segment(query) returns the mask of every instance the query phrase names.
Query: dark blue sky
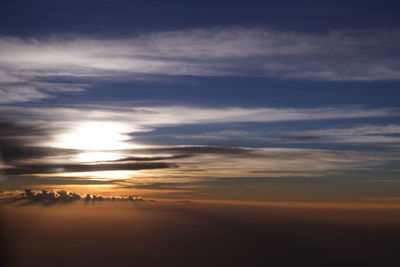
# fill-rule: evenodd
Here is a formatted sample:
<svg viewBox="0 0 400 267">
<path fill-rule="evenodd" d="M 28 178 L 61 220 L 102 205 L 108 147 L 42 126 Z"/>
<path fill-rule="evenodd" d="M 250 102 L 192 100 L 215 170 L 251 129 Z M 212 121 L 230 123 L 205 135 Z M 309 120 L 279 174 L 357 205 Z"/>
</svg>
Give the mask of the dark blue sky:
<svg viewBox="0 0 400 267">
<path fill-rule="evenodd" d="M 31 36 L 39 34 L 66 33 L 77 33 L 116 35 L 121 35 L 151 31 L 170 30 L 222 26 L 265 26 L 274 30 L 316 32 L 337 29 L 368 29 L 376 27 L 397 28 L 400 24 L 397 13 L 398 7 L 398 1 L 361 0 L 357 1 L 227 1 L 151 1 L 95 0 L 72 1 L 64 0 L 43 1 L 27 0 L 4 0 L 1 6 L 0 17 L 1 33 L 6 34 Z"/>
</svg>

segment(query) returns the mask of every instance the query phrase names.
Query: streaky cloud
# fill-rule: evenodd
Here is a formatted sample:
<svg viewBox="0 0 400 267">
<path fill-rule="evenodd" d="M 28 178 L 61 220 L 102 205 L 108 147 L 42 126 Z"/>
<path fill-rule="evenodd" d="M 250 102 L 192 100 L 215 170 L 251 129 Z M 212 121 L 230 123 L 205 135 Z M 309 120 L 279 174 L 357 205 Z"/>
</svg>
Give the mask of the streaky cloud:
<svg viewBox="0 0 400 267">
<path fill-rule="evenodd" d="M 30 123 L 33 121 L 44 124 L 43 121 L 52 121 L 54 127 L 60 127 L 71 126 L 77 123 L 77 117 L 81 123 L 95 121 L 107 121 L 124 123 L 132 128 L 132 132 L 146 132 L 150 131 L 154 128 L 172 125 L 195 124 L 229 123 L 234 122 L 263 122 L 300 121 L 338 119 L 373 118 L 386 117 L 400 117 L 400 111 L 398 108 L 386 107 L 380 107 L 376 108 L 359 105 L 325 106 L 312 108 L 299 108 L 283 107 L 279 108 L 263 107 L 239 107 L 235 106 L 219 107 L 192 107 L 180 105 L 170 106 L 163 106 L 141 106 L 121 108 L 117 108 L 110 106 L 103 106 L 102 108 L 64 107 L 26 107 L 0 106 L 0 110 L 4 119 L 9 121 Z M 63 120 L 61 124 L 60 119 Z"/>
<path fill-rule="evenodd" d="M 134 163 L 112 164 L 96 164 L 92 165 L 84 164 L 32 164 L 16 165 L 12 167 L 5 170 L 7 175 L 14 175 L 37 174 L 43 174 L 77 172 L 91 172 L 102 171 L 125 170 L 135 170 L 154 169 L 169 168 L 176 167 L 176 165 L 162 162 L 158 162 L 154 163 Z"/>
<path fill-rule="evenodd" d="M 280 32 L 262 28 L 228 27 L 215 27 L 178 31 L 167 31 L 122 38 L 107 38 L 73 35 L 66 36 L 60 35 L 32 38 L 21 38 L 10 36 L 1 36 L 0 41 L 0 63 L 2 70 L 0 88 L 0 98 L 2 103 L 32 101 L 51 97 L 54 92 L 74 92 L 83 90 L 96 79 L 107 77 L 141 79 L 147 75 L 190 76 L 263 76 L 281 79 L 298 79 L 332 81 L 376 81 L 399 80 L 400 76 L 397 52 L 400 35 L 399 30 L 371 30 L 367 31 L 339 30 L 319 34 L 309 33 Z M 83 83 L 65 82 L 66 78 L 78 78 L 88 81 Z M 56 79 L 63 78 L 63 82 L 47 82 L 48 78 Z"/>
</svg>

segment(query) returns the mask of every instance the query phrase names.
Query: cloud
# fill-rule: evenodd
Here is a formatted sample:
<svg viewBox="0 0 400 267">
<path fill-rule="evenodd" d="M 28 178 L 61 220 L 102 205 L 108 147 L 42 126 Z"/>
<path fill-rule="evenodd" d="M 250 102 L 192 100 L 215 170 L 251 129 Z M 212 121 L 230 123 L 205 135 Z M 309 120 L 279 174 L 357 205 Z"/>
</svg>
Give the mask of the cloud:
<svg viewBox="0 0 400 267">
<path fill-rule="evenodd" d="M 209 132 L 201 134 L 183 135 L 176 136 L 176 138 L 182 141 L 189 140 L 195 140 L 199 142 L 210 142 L 215 141 L 222 143 L 227 141 L 244 142 L 250 142 L 262 144 L 288 144 L 301 143 L 305 144 L 344 143 L 370 145 L 397 144 L 400 142 L 400 125 L 395 124 L 379 125 L 362 124 L 344 128 L 328 128 L 308 130 L 276 131 L 256 131 L 234 130 L 226 130 L 213 132 Z"/>
<path fill-rule="evenodd" d="M 136 170 L 153 169 L 170 168 L 175 167 L 175 165 L 161 162 L 155 163 L 135 163 L 113 164 L 97 164 L 93 165 L 79 164 L 33 164 L 15 165 L 12 167 L 5 169 L 6 175 L 14 175 L 37 174 L 42 174 L 63 173 L 74 172 L 72 173 L 81 172 L 93 172 L 102 171 L 125 170 Z"/>
<path fill-rule="evenodd" d="M 83 90 L 89 82 L 99 78 L 125 77 L 131 79 L 142 79 L 143 75 L 194 76 L 205 76 L 256 75 L 283 79 L 290 78 L 336 81 L 361 81 L 396 80 L 400 78 L 398 52 L 398 45 L 400 34 L 398 30 L 385 30 L 355 31 L 347 30 L 326 32 L 322 34 L 285 32 L 272 31 L 264 28 L 248 28 L 233 27 L 229 28 L 213 28 L 150 33 L 120 39 L 73 35 L 65 36 L 60 35 L 36 38 L 18 38 L 10 36 L 0 37 L 0 65 L 2 69 L 0 88 L 1 102 L 16 102 L 29 101 L 50 97 L 52 92 L 67 92 Z M 47 82 L 58 78 L 64 78 L 62 83 Z M 88 80 L 83 84 L 77 84 L 73 79 Z"/>
<path fill-rule="evenodd" d="M 178 153 L 178 155 L 187 157 L 199 154 L 218 154 L 241 155 L 251 155 L 254 150 L 246 148 L 234 147 L 229 147 L 207 146 L 171 146 L 169 147 L 158 147 L 148 148 L 142 151 L 144 152 L 146 151 L 152 153 Z"/>
<path fill-rule="evenodd" d="M 150 131 L 163 127 L 199 124 L 246 123 L 251 122 L 264 123 L 286 121 L 298 121 L 365 118 L 400 117 L 400 110 L 393 108 L 371 108 L 360 106 L 349 106 L 306 108 L 249 108 L 233 107 L 217 108 L 176 106 L 130 107 L 96 107 L 82 108 L 42 107 L 38 108 L 25 107 L 0 106 L 0 112 L 2 116 L 2 133 L 0 133 L 0 143 L 6 162 L 35 158 L 41 158 L 60 155 L 72 157 L 78 153 L 78 149 L 71 149 L 85 146 L 80 142 L 76 142 L 80 135 L 72 135 L 77 147 L 64 147 L 60 145 L 60 141 L 67 134 L 77 129 L 84 128 L 94 123 L 100 125 L 106 129 L 114 129 L 113 136 L 121 139 L 120 147 L 128 147 L 135 144 L 135 135 L 140 133 L 142 137 L 151 137 Z M 294 134 L 290 133 L 279 133 L 279 136 L 271 137 L 276 141 L 284 141 L 288 142 L 318 140 L 322 133 L 318 132 L 299 132 Z M 236 132 L 230 131 L 191 137 L 199 139 L 240 137 L 240 135 L 248 135 L 246 131 Z M 136 155 L 124 155 L 121 157 L 139 157 Z M 90 139 L 89 133 L 84 132 L 86 139 Z M 135 161 L 152 159 L 140 159 L 130 158 Z M 180 138 L 192 138 L 183 136 L 176 136 Z M 260 138 L 254 135 L 250 138 Z M 152 155 L 157 157 L 166 155 Z"/>
<path fill-rule="evenodd" d="M 46 205 L 63 204 L 78 201 L 84 200 L 85 202 L 120 201 L 129 201 L 136 202 L 151 201 L 153 202 L 155 200 L 146 200 L 140 197 L 130 195 L 126 197 L 115 196 L 111 197 L 110 196 L 106 197 L 101 196 L 92 194 L 87 194 L 83 196 L 73 192 L 68 192 L 64 190 L 54 191 L 43 190 L 39 191 L 34 191 L 30 189 L 25 189 L 23 193 L 21 192 L 10 192 L 3 194 L 0 199 L 1 201 L 9 203 L 12 202 L 19 202 L 23 201 L 22 205 L 26 205 L 38 203 Z"/>
<path fill-rule="evenodd" d="M 23 102 L 37 100 L 41 99 L 48 98 L 51 96 L 38 90 L 37 88 L 28 86 L 13 86 L 9 85 L 5 86 L 4 85 L 0 87 L 0 103 L 19 102 Z"/>
<path fill-rule="evenodd" d="M 10 164 L 4 169 L 8 175 L 48 174 L 127 170 L 142 170 L 139 175 L 146 178 L 169 177 L 168 179 L 189 179 L 193 178 L 243 176 L 256 173 L 260 176 L 319 176 L 324 170 L 327 176 L 330 172 L 373 168 L 393 159 L 395 155 L 382 153 L 371 154 L 358 152 L 310 149 L 299 150 L 287 148 L 277 150 L 260 148 L 254 149 L 231 147 L 197 146 L 154 147 L 149 144 L 117 151 L 121 156 L 114 161 L 105 160 L 99 164 L 77 164 L 73 159 L 82 151 L 75 149 L 64 149 L 57 147 L 55 140 L 59 134 L 63 134 L 80 125 L 92 121 L 111 122 L 123 125 L 125 130 L 121 134 L 132 138 L 123 142 L 135 145 L 135 134 L 148 135 L 148 132 L 161 127 L 195 124 L 245 122 L 263 122 L 341 119 L 384 117 L 399 117 L 400 111 L 394 108 L 371 108 L 359 106 L 326 107 L 302 109 L 290 108 L 241 108 L 235 107 L 219 108 L 174 106 L 170 107 L 161 106 L 129 108 L 111 108 L 104 107 L 96 109 L 72 108 L 42 108 L 1 106 L 0 110 L 4 119 L 4 130 L 0 135 L 0 139 L 6 164 Z M 277 143 L 286 146 L 297 142 L 310 143 L 325 140 L 339 138 L 338 131 L 324 129 L 325 133 L 304 131 L 276 133 L 272 137 Z M 360 126 L 349 131 L 375 135 L 378 131 L 397 132 L 396 125 L 385 127 L 372 127 Z M 225 131 L 218 135 L 236 138 L 248 135 L 248 131 Z"/>
<path fill-rule="evenodd" d="M 352 105 L 345 106 L 308 108 L 278 108 L 256 107 L 247 108 L 241 107 L 223 107 L 219 108 L 201 107 L 175 106 L 119 107 L 121 108 L 103 106 L 99 107 L 82 108 L 78 107 L 72 108 L 47 108 L 43 107 L 39 108 L 27 107 L 22 108 L 9 106 L 0 106 L 2 117 L 6 120 L 24 122 L 30 122 L 35 121 L 39 123 L 52 121 L 52 127 L 76 126 L 77 122 L 84 123 L 95 121 L 122 123 L 130 128 L 131 132 L 142 132 L 151 131 L 153 128 L 174 125 L 225 123 L 240 122 L 260 122 L 301 121 L 336 119 L 373 118 L 382 117 L 396 117 L 400 116 L 400 110 L 396 108 L 370 108 L 362 106 Z"/>
<path fill-rule="evenodd" d="M 357 125 L 352 127 L 344 128 L 331 128 L 315 130 L 301 131 L 290 135 L 293 141 L 302 141 L 306 141 L 312 139 L 316 142 L 325 143 L 351 143 L 355 144 L 359 143 L 376 145 L 379 144 L 398 144 L 400 141 L 400 125 L 395 124 L 379 125 L 374 125 L 364 124 L 362 125 Z M 307 137 L 306 140 L 302 138 Z"/>
<path fill-rule="evenodd" d="M 145 156 L 139 157 L 137 156 L 127 157 L 115 160 L 112 160 L 112 162 L 120 162 L 139 161 L 158 161 L 162 160 L 179 159 L 191 157 L 191 155 L 189 154 L 183 154 L 181 155 L 163 156 Z M 167 149 L 166 149 L 167 151 L 169 150 Z"/>
<path fill-rule="evenodd" d="M 316 130 L 312 132 L 323 135 L 329 135 L 333 136 L 338 135 L 381 135 L 396 134 L 400 134 L 400 125 L 395 124 L 381 125 L 371 125 L 366 124 L 362 125 L 357 125 L 353 127 L 345 128 L 332 128 L 320 130 Z"/>
<path fill-rule="evenodd" d="M 387 117 L 398 117 L 400 113 L 397 108 L 372 108 L 361 106 L 324 107 L 314 108 L 246 108 L 233 107 L 219 108 L 174 106 L 126 107 L 55 108 L 51 107 L 44 108 L 0 106 L 0 111 L 4 119 L 2 125 L 4 130 L 0 134 L 0 143 L 3 147 L 3 153 L 6 165 L 4 172 L 10 176 L 33 175 L 50 177 L 57 176 L 70 176 L 80 172 L 126 171 L 140 170 L 128 178 L 129 182 L 165 180 L 167 182 L 188 181 L 202 179 L 232 177 L 305 177 L 328 176 L 333 174 L 378 169 L 386 162 L 399 159 L 397 154 L 380 151 L 349 151 L 344 148 L 340 151 L 333 149 L 287 148 L 294 143 L 304 142 L 308 143 L 330 138 L 332 140 L 341 136 L 348 135 L 352 132 L 359 135 L 374 136 L 380 133 L 397 134 L 398 128 L 395 124 L 386 127 L 361 125 L 345 130 L 323 129 L 319 132 L 305 131 L 274 133 L 278 141 L 274 146 L 282 146 L 286 148 L 258 148 L 199 146 L 153 146 L 149 144 L 135 147 L 135 137 L 148 135 L 151 131 L 162 127 L 212 123 L 217 124 L 228 123 L 294 121 Z M 133 145 L 126 149 L 117 149 L 113 152 L 120 153 L 116 160 L 97 162 L 98 164 L 76 163 L 76 153 L 87 152 L 77 149 L 64 149 L 57 147 L 54 141 L 58 135 L 68 132 L 91 121 L 124 125 L 124 132 L 119 133 L 132 139 L 123 141 Z M 248 135 L 249 131 L 222 131 L 218 135 L 239 138 Z M 125 178 L 120 175 L 114 178 Z"/>
<path fill-rule="evenodd" d="M 77 152 L 71 149 L 64 149 L 52 147 L 34 145 L 52 134 L 52 129 L 47 125 L 35 123 L 23 123 L 8 121 L 0 121 L 0 126 L 1 130 L 0 135 L 0 148 L 5 164 L 11 164 L 15 162 L 34 159 L 39 159 L 49 157 L 56 157 L 60 155 L 69 156 Z"/>
<path fill-rule="evenodd" d="M 308 177 L 329 176 L 334 174 L 367 170 L 377 168 L 388 160 L 396 159 L 396 155 L 388 155 L 384 153 L 370 152 L 341 151 L 318 149 L 282 148 L 239 148 L 219 147 L 184 146 L 180 147 L 162 147 L 136 151 L 136 153 L 160 154 L 165 153 L 192 155 L 189 157 L 173 161 L 178 163 L 179 168 L 171 168 L 160 171 L 154 170 L 150 172 L 144 172 L 134 176 L 141 181 L 148 181 L 159 182 L 162 176 L 164 182 L 184 182 L 202 179 L 234 177 Z M 133 183 L 139 182 L 137 180 L 133 181 Z"/>
</svg>

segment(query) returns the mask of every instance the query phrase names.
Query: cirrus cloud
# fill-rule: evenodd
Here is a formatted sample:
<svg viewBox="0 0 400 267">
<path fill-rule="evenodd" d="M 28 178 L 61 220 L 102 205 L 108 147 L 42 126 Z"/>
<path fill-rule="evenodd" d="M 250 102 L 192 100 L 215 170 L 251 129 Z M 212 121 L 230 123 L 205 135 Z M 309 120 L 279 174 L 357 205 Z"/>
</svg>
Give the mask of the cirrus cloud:
<svg viewBox="0 0 400 267">
<path fill-rule="evenodd" d="M 335 31 L 319 34 L 272 31 L 264 28 L 251 28 L 231 27 L 159 32 L 123 38 L 111 38 L 91 36 L 64 35 L 35 38 L 18 38 L 10 36 L 0 37 L 0 67 L 2 71 L 0 78 L 0 95 L 3 102 L 22 102 L 51 97 L 52 92 L 66 92 L 82 90 L 88 85 L 72 82 L 75 79 L 85 80 L 88 84 L 102 77 L 140 79 L 147 75 L 190 76 L 263 76 L 284 79 L 290 78 L 332 81 L 363 81 L 396 80 L 400 79 L 399 58 L 392 56 L 399 53 L 398 45 L 400 34 L 398 30 L 390 30 L 352 31 L 348 30 Z M 47 82 L 63 78 L 63 83 Z"/>
</svg>

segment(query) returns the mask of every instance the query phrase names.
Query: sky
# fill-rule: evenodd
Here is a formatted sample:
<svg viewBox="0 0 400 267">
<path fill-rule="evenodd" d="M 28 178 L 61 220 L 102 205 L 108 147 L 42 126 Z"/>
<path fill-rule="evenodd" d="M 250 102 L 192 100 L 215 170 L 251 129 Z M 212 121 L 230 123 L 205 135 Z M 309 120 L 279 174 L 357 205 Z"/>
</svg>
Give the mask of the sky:
<svg viewBox="0 0 400 267">
<path fill-rule="evenodd" d="M 127 196 L 133 194 L 154 198 L 231 200 L 240 201 L 378 201 L 382 203 L 400 201 L 400 63 L 400 22 L 397 12 L 399 5 L 396 1 L 244 1 L 131 1 L 116 0 L 74 1 L 54 0 L 50 1 L 4 0 L 0 9 L 0 143 L 2 160 L 1 187 L 4 192 L 27 188 Z"/>
</svg>

